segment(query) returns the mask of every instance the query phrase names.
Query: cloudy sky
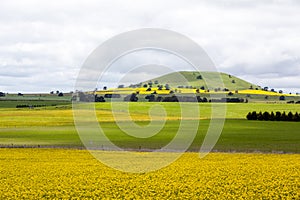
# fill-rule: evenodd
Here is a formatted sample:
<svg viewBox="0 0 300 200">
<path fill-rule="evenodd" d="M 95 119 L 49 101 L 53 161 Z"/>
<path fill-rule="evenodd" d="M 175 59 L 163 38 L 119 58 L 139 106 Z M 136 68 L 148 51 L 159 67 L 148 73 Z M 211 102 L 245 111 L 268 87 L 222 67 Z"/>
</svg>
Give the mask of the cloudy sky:
<svg viewBox="0 0 300 200">
<path fill-rule="evenodd" d="M 121 0 L 91 1 L 67 0 L 51 1 L 29 0 L 1 0 L 0 5 L 0 91 L 7 92 L 48 92 L 52 90 L 58 90 L 67 92 L 74 89 L 74 84 L 80 69 L 85 60 L 92 51 L 103 42 L 112 37 L 123 32 L 143 28 L 160 28 L 172 30 L 185 35 L 198 43 L 207 53 L 220 71 L 232 74 L 263 86 L 279 89 L 289 92 L 300 92 L 300 1 L 296 0 L 209 0 L 205 1 L 165 0 Z M 131 59 L 142 58 L 143 53 L 139 55 L 131 56 Z M 168 55 L 160 57 L 168 60 Z M 182 71 L 186 67 L 182 65 Z M 128 61 L 130 57 L 124 59 Z"/>
</svg>

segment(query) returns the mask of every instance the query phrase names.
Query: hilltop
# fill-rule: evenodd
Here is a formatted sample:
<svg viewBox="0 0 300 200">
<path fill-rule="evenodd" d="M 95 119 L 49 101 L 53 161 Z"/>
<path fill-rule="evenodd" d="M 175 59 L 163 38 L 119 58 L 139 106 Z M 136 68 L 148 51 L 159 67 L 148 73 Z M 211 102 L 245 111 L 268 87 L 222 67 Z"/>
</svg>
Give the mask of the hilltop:
<svg viewBox="0 0 300 200">
<path fill-rule="evenodd" d="M 246 90 L 251 88 L 256 90 L 256 88 L 261 89 L 261 87 L 257 85 L 244 80 L 232 75 L 224 73 L 216 72 L 206 72 L 184 71 L 176 72 L 171 73 L 151 79 L 133 86 L 142 86 L 145 84 L 153 83 L 152 87 L 156 87 L 158 85 L 163 85 L 168 84 L 172 88 L 179 88 L 181 87 L 186 88 L 187 86 L 199 89 L 203 87 L 206 89 L 213 90 L 217 88 L 223 89 L 226 88 L 229 90 Z M 223 82 L 224 86 L 220 80 L 220 76 Z"/>
</svg>

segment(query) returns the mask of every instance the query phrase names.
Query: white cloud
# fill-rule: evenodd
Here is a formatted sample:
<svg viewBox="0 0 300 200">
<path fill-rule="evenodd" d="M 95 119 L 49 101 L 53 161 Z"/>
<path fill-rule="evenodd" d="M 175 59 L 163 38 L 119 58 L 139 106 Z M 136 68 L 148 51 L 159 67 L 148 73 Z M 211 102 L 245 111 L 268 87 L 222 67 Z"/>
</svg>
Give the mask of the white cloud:
<svg viewBox="0 0 300 200">
<path fill-rule="evenodd" d="M 48 2 L 35 0 L 21 1 L 12 0 L 0 2 L 0 76 L 1 80 L 0 91 L 10 92 L 25 91 L 42 91 L 47 92 L 54 89 L 68 91 L 73 89 L 73 84 L 81 65 L 90 53 L 101 43 L 117 34 L 134 29 L 149 27 L 170 29 L 186 35 L 200 44 L 214 61 L 220 71 L 227 72 L 270 87 L 283 88 L 300 91 L 300 85 L 297 81 L 300 77 L 300 2 L 296 0 L 222 0 L 200 1 L 169 0 L 163 1 L 156 0 L 152 1 L 143 0 L 83 1 L 78 0 L 72 1 L 65 0 Z M 276 80 L 269 74 L 276 76 Z"/>
</svg>

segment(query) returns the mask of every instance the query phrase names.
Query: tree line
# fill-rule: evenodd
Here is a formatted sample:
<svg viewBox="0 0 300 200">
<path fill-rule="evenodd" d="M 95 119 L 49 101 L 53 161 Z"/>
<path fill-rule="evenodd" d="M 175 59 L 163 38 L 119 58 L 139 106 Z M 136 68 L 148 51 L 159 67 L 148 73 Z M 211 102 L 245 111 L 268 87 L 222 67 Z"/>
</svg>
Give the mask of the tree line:
<svg viewBox="0 0 300 200">
<path fill-rule="evenodd" d="M 266 111 L 267 112 L 260 112 L 252 111 L 254 112 L 249 112 L 246 117 L 248 120 L 252 120 L 269 121 L 293 121 L 300 122 L 300 116 L 297 111 L 294 115 L 292 112 L 288 112 L 288 114 L 285 113 L 287 112 L 281 112 L 277 111 L 276 113 L 272 112 L 270 113 Z"/>
</svg>

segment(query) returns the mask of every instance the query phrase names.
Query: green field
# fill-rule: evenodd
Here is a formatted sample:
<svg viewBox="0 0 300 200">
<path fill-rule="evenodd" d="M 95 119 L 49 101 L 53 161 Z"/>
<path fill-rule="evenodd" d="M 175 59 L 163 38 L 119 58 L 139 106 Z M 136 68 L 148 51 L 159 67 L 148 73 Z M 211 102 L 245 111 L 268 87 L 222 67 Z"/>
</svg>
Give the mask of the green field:
<svg viewBox="0 0 300 200">
<path fill-rule="evenodd" d="M 294 104 L 279 104 L 249 103 L 247 104 L 227 104 L 226 122 L 220 138 L 213 151 L 236 152 L 278 152 L 299 153 L 300 136 L 299 132 L 300 128 L 300 123 L 294 122 L 247 121 L 245 118 L 249 111 L 285 111 L 300 112 L 300 105 Z M 72 109 L 71 104 L 66 106 L 59 106 L 45 107 L 33 109 L 26 109 L 5 108 L 0 109 L 0 145 L 4 147 L 54 147 L 83 148 L 81 142 L 74 125 Z M 123 148 L 134 150 L 153 149 L 161 148 L 171 140 L 176 133 L 180 124 L 181 114 L 179 104 L 175 103 L 158 103 L 167 111 L 166 125 L 159 133 L 152 137 L 144 139 L 134 138 L 125 134 L 116 124 L 112 115 L 111 103 L 97 103 L 95 107 L 99 123 L 111 141 Z M 200 111 L 200 115 L 198 119 L 182 119 L 191 124 L 195 120 L 200 120 L 198 133 L 189 151 L 199 151 L 202 142 L 210 122 L 211 104 L 207 103 L 205 104 L 199 104 Z M 149 109 L 156 103 L 138 103 L 133 102 L 129 104 L 130 114 L 133 120 L 140 125 L 147 125 L 150 119 L 148 113 Z M 124 126 L 130 126 L 122 106 L 127 104 L 119 102 L 114 111 L 119 117 Z M 154 113 L 153 119 L 162 119 L 159 113 Z M 185 106 L 192 106 L 192 103 L 185 103 Z M 216 104 L 216 106 L 223 106 L 223 104 Z"/>
<path fill-rule="evenodd" d="M 219 87 L 223 89 L 224 87 L 230 90 L 249 89 L 250 85 L 254 88 L 260 88 L 258 89 L 262 88 L 256 85 L 229 74 L 216 72 L 200 72 L 186 71 L 182 71 L 180 72 L 175 72 L 155 78 L 142 83 L 143 84 L 147 83 L 150 81 L 154 82 L 158 80 L 158 84 L 168 84 L 172 87 L 184 86 L 184 87 L 188 85 L 191 86 L 199 88 L 199 87 L 204 86 L 208 89 L 212 90 Z M 200 74 L 202 77 L 201 79 L 197 79 L 197 78 Z"/>
<path fill-rule="evenodd" d="M 71 98 L 71 94 L 66 94 L 62 97 L 58 97 L 57 95 L 43 94 L 24 94 L 23 96 L 19 96 L 16 94 L 8 94 L 4 97 L 0 97 L 0 108 L 16 108 L 17 105 L 25 105 L 32 106 L 37 105 L 48 106 L 52 106 L 65 105 L 70 104 Z"/>
</svg>

